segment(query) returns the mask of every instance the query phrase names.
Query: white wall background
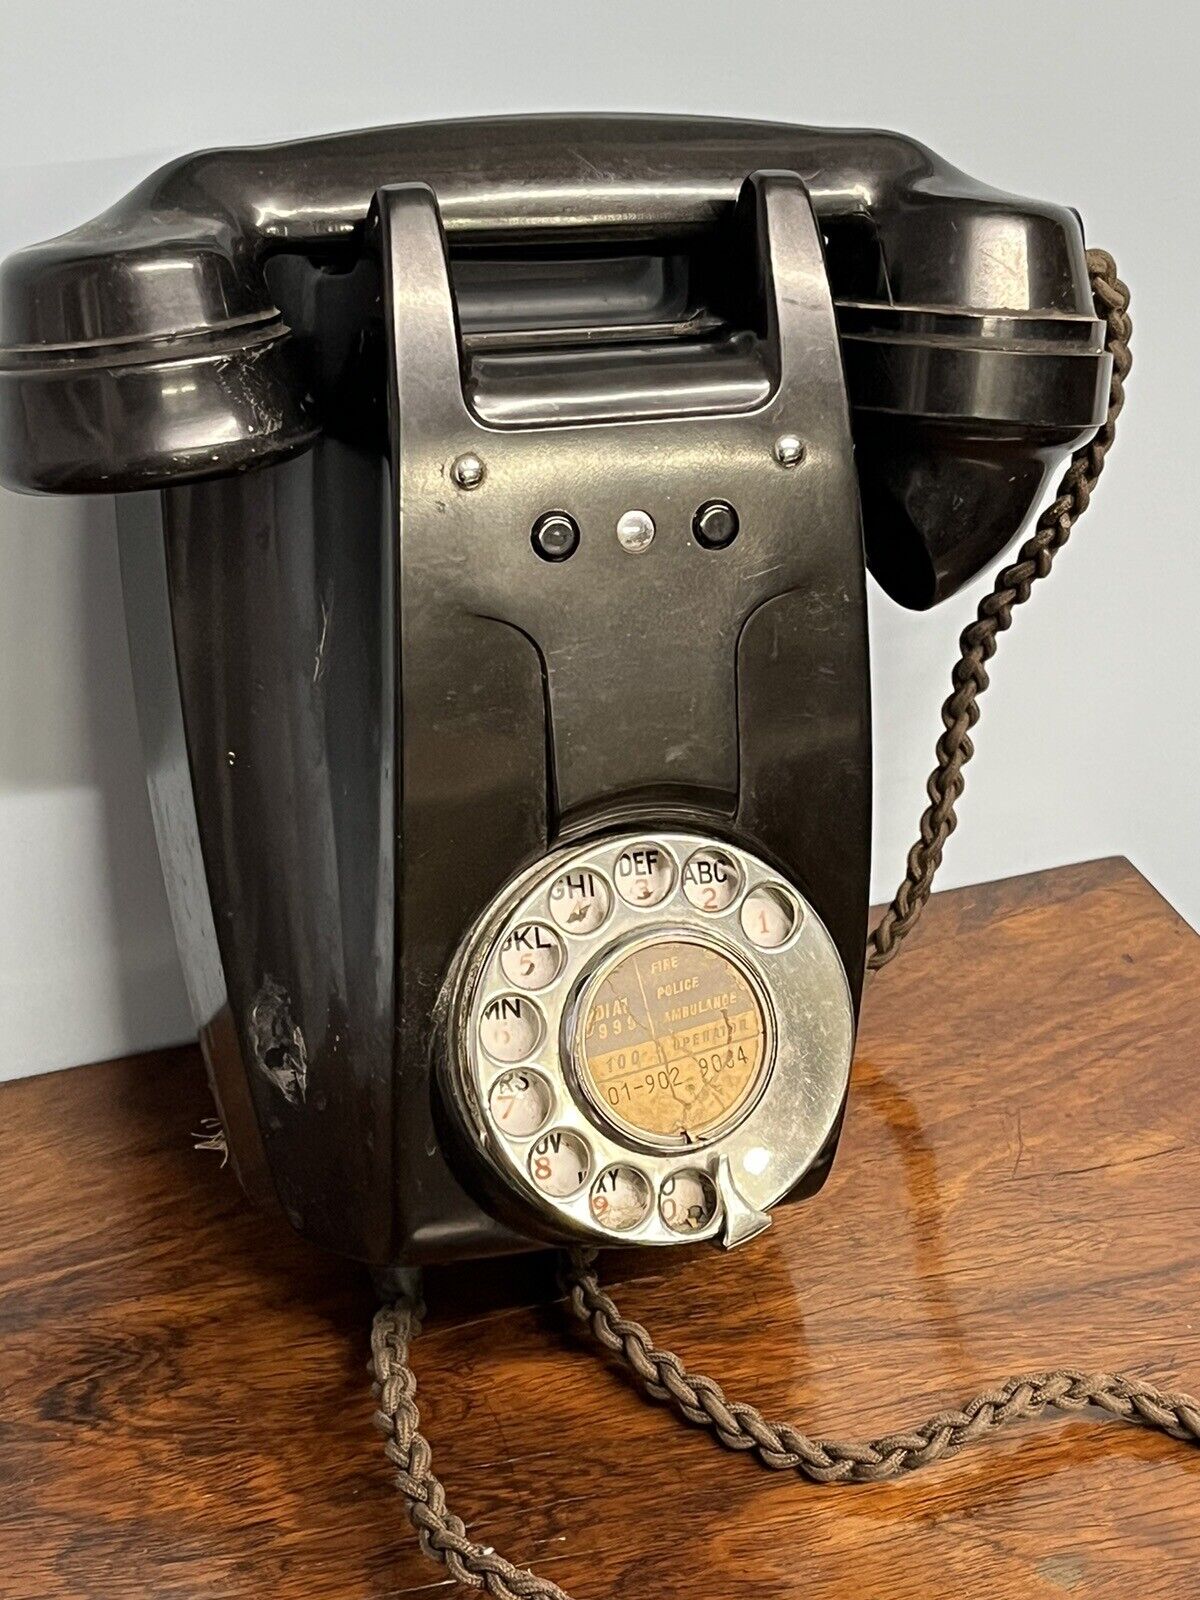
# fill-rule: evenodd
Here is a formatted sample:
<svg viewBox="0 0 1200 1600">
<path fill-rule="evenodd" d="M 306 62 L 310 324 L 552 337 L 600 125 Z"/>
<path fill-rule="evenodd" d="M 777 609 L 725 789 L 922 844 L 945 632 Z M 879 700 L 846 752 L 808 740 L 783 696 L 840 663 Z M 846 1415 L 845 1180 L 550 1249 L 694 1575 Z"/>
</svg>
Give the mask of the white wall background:
<svg viewBox="0 0 1200 1600">
<path fill-rule="evenodd" d="M 1112 249 L 1135 293 L 1135 368 L 1120 442 L 1095 503 L 1055 573 L 1000 645 L 961 820 L 940 881 L 947 887 L 1115 852 L 1125 853 L 1195 923 L 1200 923 L 1196 636 L 1200 599 L 1194 464 L 1200 383 L 1195 13 L 1175 0 L 970 4 L 912 0 L 900 7 L 861 0 L 609 0 L 591 7 L 555 0 L 257 1 L 127 0 L 117 7 L 88 0 L 6 0 L 0 66 L 0 253 L 64 230 L 103 208 L 164 159 L 205 145 L 267 141 L 377 123 L 522 110 L 667 110 L 906 130 L 988 183 L 1077 206 L 1093 242 Z M 0 1077 L 34 1072 L 181 1039 L 190 1033 L 142 783 L 120 602 L 111 508 L 103 501 L 41 500 L 0 497 Z M 911 617 L 872 591 L 877 755 L 876 896 L 891 893 L 916 824 L 955 642 L 987 580 L 933 613 Z"/>
</svg>

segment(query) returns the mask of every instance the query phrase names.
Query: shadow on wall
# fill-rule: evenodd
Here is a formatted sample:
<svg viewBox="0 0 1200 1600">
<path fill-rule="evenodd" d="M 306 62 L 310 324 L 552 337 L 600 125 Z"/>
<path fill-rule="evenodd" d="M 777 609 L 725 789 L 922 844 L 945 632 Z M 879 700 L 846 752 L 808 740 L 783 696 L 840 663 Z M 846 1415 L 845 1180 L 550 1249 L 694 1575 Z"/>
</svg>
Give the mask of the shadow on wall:
<svg viewBox="0 0 1200 1600">
<path fill-rule="evenodd" d="M 105 498 L 33 498 L 0 491 L 0 830 L 0 1012 L 6 1019 L 0 1046 L 0 1079 L 189 1038 L 192 1028 L 158 866 L 133 703 L 112 506 Z"/>
</svg>

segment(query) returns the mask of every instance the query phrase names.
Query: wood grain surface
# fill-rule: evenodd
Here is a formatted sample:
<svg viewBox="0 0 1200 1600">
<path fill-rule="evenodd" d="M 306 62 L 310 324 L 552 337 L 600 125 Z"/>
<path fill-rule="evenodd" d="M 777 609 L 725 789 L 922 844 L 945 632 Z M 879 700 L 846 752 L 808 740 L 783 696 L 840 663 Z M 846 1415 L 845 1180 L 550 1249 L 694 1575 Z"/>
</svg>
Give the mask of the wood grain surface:
<svg viewBox="0 0 1200 1600">
<path fill-rule="evenodd" d="M 902 1424 L 1016 1370 L 1060 1364 L 1132 1369 L 1165 1384 L 1200 1389 L 1200 941 L 1127 863 L 1111 860 L 938 896 L 905 954 L 869 985 L 846 1132 L 829 1185 L 740 1252 L 608 1257 L 603 1274 L 626 1312 L 728 1390 L 813 1431 L 849 1436 Z M 217 1158 L 191 1148 L 208 1103 L 197 1053 L 181 1050 L 18 1082 L 0 1089 L 0 1587 L 4 1597 L 281 1597 L 388 1598 L 450 1589 L 417 1551 L 372 1430 L 365 1364 L 373 1294 L 358 1268 L 322 1255 L 246 1204 Z M 452 1503 L 476 1536 L 553 1577 L 581 1600 L 765 1595 L 787 1600 L 1200 1595 L 1200 1456 L 1153 1434 L 1087 1417 L 1034 1423 L 892 1487 L 820 1488 L 760 1469 L 645 1401 L 566 1324 L 546 1256 L 428 1274 L 429 1323 L 416 1351 L 427 1432 Z"/>
</svg>

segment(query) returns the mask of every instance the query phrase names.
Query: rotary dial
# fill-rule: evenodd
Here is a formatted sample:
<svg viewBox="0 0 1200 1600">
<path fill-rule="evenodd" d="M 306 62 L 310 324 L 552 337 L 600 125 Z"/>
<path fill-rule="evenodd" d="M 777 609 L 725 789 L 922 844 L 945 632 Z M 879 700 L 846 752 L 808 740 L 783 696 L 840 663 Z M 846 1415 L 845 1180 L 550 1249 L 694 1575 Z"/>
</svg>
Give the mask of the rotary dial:
<svg viewBox="0 0 1200 1600">
<path fill-rule="evenodd" d="M 613 835 L 559 851 L 516 880 L 481 920 L 452 977 L 445 1096 L 475 1147 L 524 1207 L 532 1234 L 665 1245 L 708 1237 L 735 1244 L 768 1224 L 768 1208 L 797 1182 L 832 1130 L 844 1095 L 853 1040 L 853 1019 L 846 977 L 826 928 L 794 887 L 748 851 L 681 830 L 654 835 Z"/>
</svg>

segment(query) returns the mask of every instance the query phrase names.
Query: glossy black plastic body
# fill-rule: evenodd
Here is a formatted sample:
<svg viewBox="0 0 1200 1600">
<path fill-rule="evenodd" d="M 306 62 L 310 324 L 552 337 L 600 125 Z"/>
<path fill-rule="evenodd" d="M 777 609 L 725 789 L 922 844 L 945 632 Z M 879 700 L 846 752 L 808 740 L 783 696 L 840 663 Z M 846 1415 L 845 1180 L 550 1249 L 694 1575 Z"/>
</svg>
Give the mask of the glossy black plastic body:
<svg viewBox="0 0 1200 1600">
<path fill-rule="evenodd" d="M 1055 461 L 1100 421 L 1108 376 L 1074 214 L 990 192 L 898 136 L 670 119 L 538 118 L 392 129 L 258 151 L 214 152 L 170 166 L 89 227 L 9 260 L 1 276 L 0 464 L 7 482 L 42 491 L 117 489 L 133 662 L 156 822 L 184 965 L 239 1176 L 316 1240 L 379 1267 L 524 1247 L 531 1241 L 467 1192 L 438 1125 L 433 1056 L 439 987 L 459 941 L 503 882 L 563 836 L 639 819 L 728 833 L 780 864 L 833 932 L 857 998 L 863 963 L 870 832 L 870 738 L 860 486 L 871 564 L 898 599 L 925 605 L 962 582 L 1017 532 Z M 528 526 L 539 510 L 564 508 L 582 523 L 579 555 L 555 567 L 532 554 Z M 693 508 L 718 494 L 736 499 L 744 529 L 729 551 L 703 551 L 687 536 Z M 629 560 L 610 537 L 625 505 L 651 509 L 661 530 L 652 556 Z M 786 476 L 769 452 L 778 418 L 794 418 L 808 449 L 804 467 Z M 482 438 L 490 476 L 474 496 L 455 491 L 448 465 Z M 837 1134 L 804 1184 L 823 1178 Z"/>
</svg>

